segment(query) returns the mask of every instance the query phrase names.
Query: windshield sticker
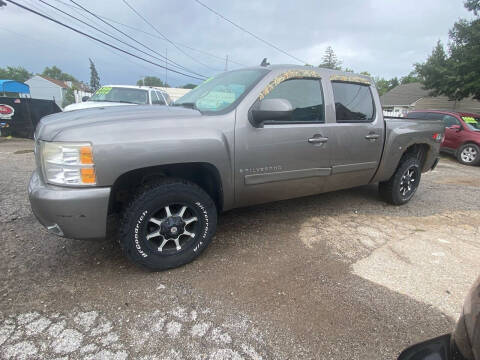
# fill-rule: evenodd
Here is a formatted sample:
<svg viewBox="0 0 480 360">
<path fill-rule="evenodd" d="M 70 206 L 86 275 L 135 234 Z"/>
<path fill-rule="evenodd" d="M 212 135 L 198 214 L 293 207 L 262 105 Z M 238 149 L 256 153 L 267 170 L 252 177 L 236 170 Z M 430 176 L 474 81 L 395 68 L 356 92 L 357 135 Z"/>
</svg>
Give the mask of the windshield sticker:
<svg viewBox="0 0 480 360">
<path fill-rule="evenodd" d="M 462 117 L 463 120 L 468 124 L 476 124 L 479 122 L 473 117 Z"/>
<path fill-rule="evenodd" d="M 107 95 L 112 89 L 112 87 L 103 87 L 99 89 L 95 94 L 102 95 Z"/>
<path fill-rule="evenodd" d="M 215 110 L 229 105 L 236 100 L 236 93 L 230 92 L 212 91 L 202 98 L 197 101 L 197 107 L 207 109 Z"/>
<path fill-rule="evenodd" d="M 330 78 L 331 81 L 337 81 L 346 82 L 363 84 L 367 85 L 371 85 L 371 82 L 368 80 L 364 78 L 357 76 L 336 75 L 335 75 L 332 75 Z"/>
<path fill-rule="evenodd" d="M 272 80 L 264 89 L 259 95 L 259 99 L 262 100 L 266 96 L 277 86 L 282 82 L 290 79 L 297 78 L 316 78 L 320 79 L 321 77 L 319 73 L 314 70 L 290 70 L 281 74 Z"/>
</svg>

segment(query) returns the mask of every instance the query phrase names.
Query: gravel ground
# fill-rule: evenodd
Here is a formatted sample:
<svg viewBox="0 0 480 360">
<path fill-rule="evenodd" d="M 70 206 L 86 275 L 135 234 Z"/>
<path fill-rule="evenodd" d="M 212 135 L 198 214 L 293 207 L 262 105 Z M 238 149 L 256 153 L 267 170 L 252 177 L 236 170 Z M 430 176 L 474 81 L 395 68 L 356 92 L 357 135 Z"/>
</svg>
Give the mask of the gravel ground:
<svg viewBox="0 0 480 360">
<path fill-rule="evenodd" d="M 467 290 L 479 274 L 480 242 L 480 168 L 462 166 L 449 157 L 442 158 L 437 170 L 423 175 L 421 186 L 411 203 L 401 207 L 390 206 L 379 200 L 376 187 L 371 186 L 231 211 L 220 216 L 217 235 L 210 246 L 197 261 L 181 268 L 159 273 L 147 272 L 126 262 L 112 239 L 94 242 L 63 239 L 47 233 L 37 222 L 30 210 L 25 188 L 34 165 L 31 140 L 0 140 L 0 272 L 0 359 L 321 359 L 393 359 L 406 346 L 450 331 L 459 314 Z"/>
</svg>

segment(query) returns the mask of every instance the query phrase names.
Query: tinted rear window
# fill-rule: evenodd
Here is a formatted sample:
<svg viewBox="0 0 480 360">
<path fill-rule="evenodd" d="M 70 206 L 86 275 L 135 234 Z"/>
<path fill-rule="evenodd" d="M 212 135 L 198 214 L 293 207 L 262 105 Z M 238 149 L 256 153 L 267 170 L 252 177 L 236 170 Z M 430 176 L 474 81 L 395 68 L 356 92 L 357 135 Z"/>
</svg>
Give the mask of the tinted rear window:
<svg viewBox="0 0 480 360">
<path fill-rule="evenodd" d="M 369 86 L 351 83 L 339 82 L 332 82 L 336 113 L 336 118 L 337 122 L 368 122 L 373 120 L 374 110 L 373 98 Z"/>
</svg>

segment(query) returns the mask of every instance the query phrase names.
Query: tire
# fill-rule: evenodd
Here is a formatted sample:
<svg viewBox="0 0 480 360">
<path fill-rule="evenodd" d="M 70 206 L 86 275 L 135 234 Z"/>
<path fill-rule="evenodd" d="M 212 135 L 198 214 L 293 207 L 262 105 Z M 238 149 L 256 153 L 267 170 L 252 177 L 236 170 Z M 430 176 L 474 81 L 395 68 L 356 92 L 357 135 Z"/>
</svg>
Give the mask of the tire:
<svg viewBox="0 0 480 360">
<path fill-rule="evenodd" d="M 120 225 L 120 244 L 127 258 L 136 264 L 155 271 L 177 267 L 189 263 L 201 254 L 211 241 L 216 229 L 217 217 L 217 211 L 213 201 L 204 190 L 192 183 L 182 180 L 171 179 L 150 185 L 137 194 L 124 211 Z"/>
<path fill-rule="evenodd" d="M 480 148 L 478 145 L 471 143 L 470 143 L 462 145 L 458 150 L 457 153 L 457 159 L 461 164 L 474 166 L 472 165 L 478 165 L 480 162 Z"/>
<path fill-rule="evenodd" d="M 415 157 L 408 157 L 402 160 L 396 171 L 388 181 L 379 183 L 379 192 L 383 199 L 387 202 L 394 205 L 403 205 L 410 201 L 417 189 L 421 178 L 421 162 Z"/>
</svg>

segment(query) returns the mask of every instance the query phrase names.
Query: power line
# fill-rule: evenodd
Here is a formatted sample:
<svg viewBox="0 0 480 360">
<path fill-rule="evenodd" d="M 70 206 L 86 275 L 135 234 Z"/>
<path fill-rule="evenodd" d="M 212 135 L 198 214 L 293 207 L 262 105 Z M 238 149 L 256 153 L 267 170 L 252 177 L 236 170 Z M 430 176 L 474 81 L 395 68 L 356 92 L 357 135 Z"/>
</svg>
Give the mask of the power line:
<svg viewBox="0 0 480 360">
<path fill-rule="evenodd" d="M 175 43 L 168 38 L 162 33 L 151 23 L 134 8 L 125 0 L 122 0 L 130 9 L 146 23 L 156 32 L 161 36 L 168 42 L 174 46 L 174 47 L 185 55 L 190 58 L 196 62 L 213 70 L 219 71 L 218 70 L 218 69 L 211 68 L 211 67 L 199 61 L 195 58 L 187 53 L 183 50 L 178 47 Z M 73 0 L 69 0 L 72 1 L 73 3 Z"/>
<path fill-rule="evenodd" d="M 160 61 L 164 61 L 166 59 L 164 58 L 160 58 L 150 54 L 122 40 L 86 22 L 62 10 L 58 8 L 53 5 L 49 4 L 43 0 L 38 0 L 42 3 L 68 16 L 69 17 L 74 19 L 85 25 L 86 25 L 105 35 L 130 47 L 142 53 L 155 59 Z M 170 66 L 174 66 L 178 67 L 179 66 L 173 65 L 175 64 L 170 64 Z"/>
<path fill-rule="evenodd" d="M 100 15 L 97 16 L 101 18 L 130 29 L 161 40 L 166 42 L 165 38 L 159 36 L 143 30 L 118 21 L 108 17 Z M 210 57 L 215 58 L 222 61 L 222 63 L 225 61 L 225 57 L 219 56 L 206 51 L 195 48 L 183 43 L 175 42 L 177 45 Z M 81 15 L 82 17 L 87 18 L 87 16 L 82 13 L 78 12 L 80 9 L 73 5 L 65 2 L 61 0 L 54 0 L 63 5 L 71 8 Z M 232 60 L 229 56 L 229 62 L 240 66 L 247 67 L 248 65 Z"/>
<path fill-rule="evenodd" d="M 199 4 L 218 16 L 220 17 L 234 26 L 250 35 L 260 41 L 290 57 L 301 63 L 306 64 L 307 62 L 298 58 L 293 55 L 292 55 L 273 44 L 268 41 L 261 38 L 243 27 L 237 24 L 232 21 L 208 6 L 199 0 L 193 0 L 195 1 Z"/>
<path fill-rule="evenodd" d="M 164 69 L 166 67 L 159 64 L 153 62 L 149 60 L 127 51 L 120 48 L 95 37 L 79 30 L 50 17 L 32 9 L 16 2 L 12 0 L 4 0 L 37 15 L 56 23 L 73 31 L 80 34 L 85 36 L 100 43 L 108 46 L 121 52 L 136 58 L 153 65 Z M 202 78 L 190 75 L 173 69 L 168 69 L 171 71 L 187 77 L 192 78 L 199 80 L 204 80 L 205 77 Z"/>
<path fill-rule="evenodd" d="M 80 8 L 101 21 L 107 25 L 133 41 L 137 43 L 146 48 L 152 52 L 158 55 L 164 59 L 164 55 L 152 49 L 146 45 L 114 26 L 108 22 L 102 19 L 97 15 L 91 11 L 79 4 L 75 1 L 73 0 L 69 0 L 73 3 Z M 206 76 L 198 73 L 187 68 L 183 66 L 172 60 L 169 61 L 186 71 L 204 78 L 206 78 Z"/>
</svg>

